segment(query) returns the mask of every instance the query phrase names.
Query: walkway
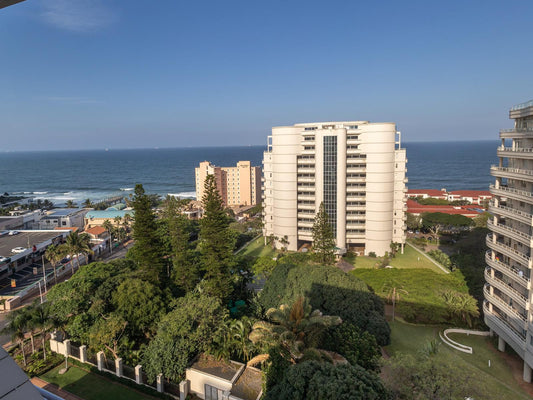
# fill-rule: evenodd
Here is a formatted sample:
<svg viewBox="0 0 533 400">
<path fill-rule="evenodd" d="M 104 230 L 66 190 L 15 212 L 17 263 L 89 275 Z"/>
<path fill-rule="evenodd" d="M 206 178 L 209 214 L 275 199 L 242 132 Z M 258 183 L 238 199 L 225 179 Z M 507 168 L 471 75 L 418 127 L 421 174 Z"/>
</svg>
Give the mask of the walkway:
<svg viewBox="0 0 533 400">
<path fill-rule="evenodd" d="M 451 272 L 450 271 L 434 260 L 424 252 L 412 244 L 408 242 L 405 244 L 411 247 L 415 250 L 421 254 L 425 257 L 440 269 L 446 274 L 448 274 Z"/>
</svg>

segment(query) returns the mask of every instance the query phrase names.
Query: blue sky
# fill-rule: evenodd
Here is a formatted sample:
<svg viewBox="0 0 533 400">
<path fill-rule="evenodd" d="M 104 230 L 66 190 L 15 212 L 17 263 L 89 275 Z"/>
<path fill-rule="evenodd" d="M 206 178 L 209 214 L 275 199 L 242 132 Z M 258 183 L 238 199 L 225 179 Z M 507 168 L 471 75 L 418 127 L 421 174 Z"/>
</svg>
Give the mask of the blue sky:
<svg viewBox="0 0 533 400">
<path fill-rule="evenodd" d="M 405 141 L 474 140 L 497 139 L 499 129 L 513 126 L 507 115 L 510 106 L 533 98 L 532 1 L 474 1 L 281 1 L 75 0 L 28 0 L 0 11 L 0 150 L 171 147 L 211 145 L 264 144 L 272 126 L 314 121 L 354 119 L 397 123 Z"/>
</svg>

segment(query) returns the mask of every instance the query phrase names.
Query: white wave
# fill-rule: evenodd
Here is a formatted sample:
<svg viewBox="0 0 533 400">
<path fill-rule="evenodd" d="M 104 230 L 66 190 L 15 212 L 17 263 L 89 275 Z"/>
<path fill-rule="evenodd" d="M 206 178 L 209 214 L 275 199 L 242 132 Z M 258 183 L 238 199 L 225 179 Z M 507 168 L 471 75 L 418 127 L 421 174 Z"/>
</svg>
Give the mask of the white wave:
<svg viewBox="0 0 533 400">
<path fill-rule="evenodd" d="M 120 188 L 121 191 L 132 191 L 135 189 L 133 188 Z"/>
<path fill-rule="evenodd" d="M 47 191 L 35 191 L 33 192 L 24 192 L 25 194 L 27 193 L 31 193 L 35 195 L 44 195 L 48 193 Z"/>
<path fill-rule="evenodd" d="M 193 192 L 188 192 L 172 193 L 168 193 L 168 196 L 170 196 L 182 198 L 189 198 L 196 199 L 196 193 L 195 191 Z"/>
</svg>

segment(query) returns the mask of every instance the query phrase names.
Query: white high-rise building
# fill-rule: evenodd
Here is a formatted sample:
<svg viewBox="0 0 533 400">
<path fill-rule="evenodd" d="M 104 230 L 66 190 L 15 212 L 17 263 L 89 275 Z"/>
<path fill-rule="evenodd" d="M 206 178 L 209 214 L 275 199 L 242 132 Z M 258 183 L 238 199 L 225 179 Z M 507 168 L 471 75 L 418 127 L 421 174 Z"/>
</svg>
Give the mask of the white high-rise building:
<svg viewBox="0 0 533 400">
<path fill-rule="evenodd" d="M 509 116 L 515 120 L 513 129 L 500 130 L 501 145 L 497 150 L 499 164 L 491 167 L 491 173 L 495 178 L 495 184 L 490 186 L 490 190 L 494 197 L 488 209 L 492 215 L 488 222 L 489 233 L 486 242 L 489 249 L 486 254 L 485 284 L 484 291 L 485 300 L 483 305 L 484 319 L 488 327 L 499 336 L 498 349 L 503 352 L 507 343 L 524 359 L 524 380 L 531 383 L 533 360 L 533 324 L 531 279 L 533 236 L 533 100 L 511 108 Z"/>
<path fill-rule="evenodd" d="M 370 123 L 366 121 L 307 123 L 283 127 L 274 127 L 264 157 L 264 234 L 266 238 L 272 235 L 279 239 L 286 238 L 288 245 L 277 242 L 277 246 L 287 246 L 289 250 L 297 250 L 306 243 L 312 243 L 312 225 L 320 205 L 323 201 L 336 237 L 336 246 L 340 249 L 348 248 L 367 254 L 373 252 L 380 256 L 390 250 L 391 242 L 405 244 L 406 152 L 401 147 L 400 135 L 394 123 Z"/>
</svg>

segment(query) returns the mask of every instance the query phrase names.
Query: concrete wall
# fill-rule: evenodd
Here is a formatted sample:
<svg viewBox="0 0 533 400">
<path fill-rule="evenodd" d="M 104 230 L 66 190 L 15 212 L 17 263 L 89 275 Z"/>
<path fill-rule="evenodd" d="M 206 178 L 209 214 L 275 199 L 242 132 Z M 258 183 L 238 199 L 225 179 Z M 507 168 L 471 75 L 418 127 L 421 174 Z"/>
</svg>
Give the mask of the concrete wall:
<svg viewBox="0 0 533 400">
<path fill-rule="evenodd" d="M 190 368 L 186 370 L 186 379 L 189 383 L 189 390 L 200 398 L 204 399 L 205 384 L 215 387 L 221 390 L 231 390 L 232 386 L 231 382 L 221 378 Z"/>
</svg>

